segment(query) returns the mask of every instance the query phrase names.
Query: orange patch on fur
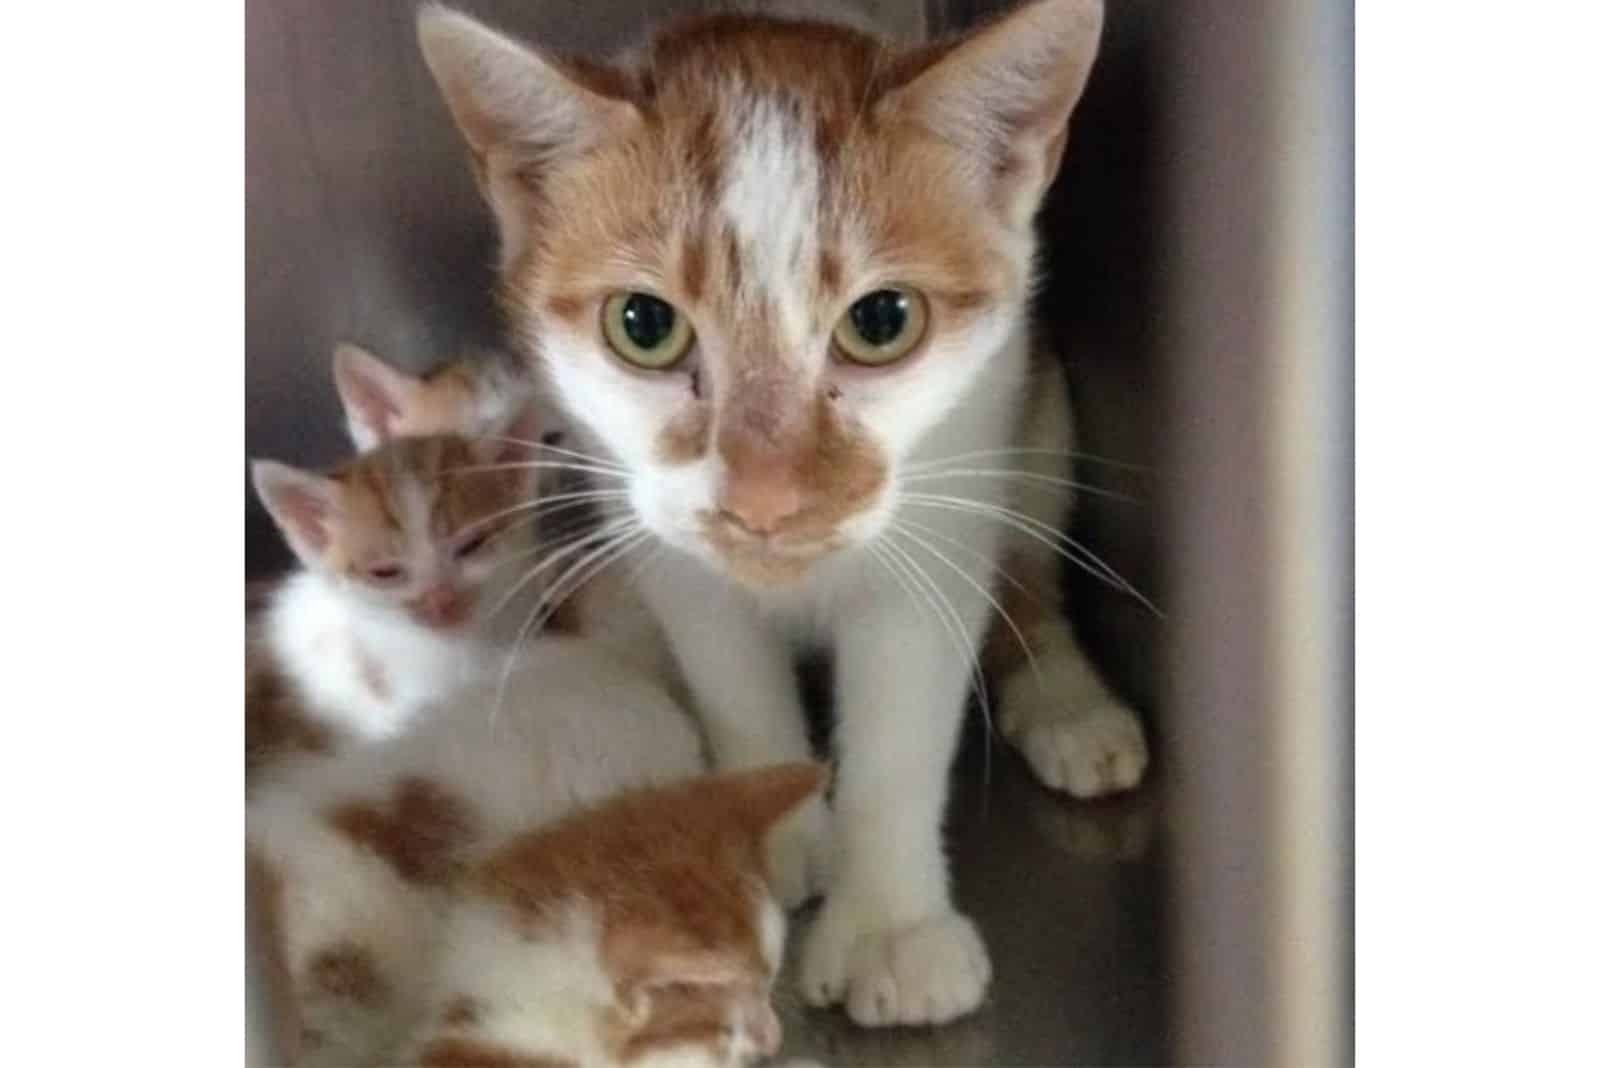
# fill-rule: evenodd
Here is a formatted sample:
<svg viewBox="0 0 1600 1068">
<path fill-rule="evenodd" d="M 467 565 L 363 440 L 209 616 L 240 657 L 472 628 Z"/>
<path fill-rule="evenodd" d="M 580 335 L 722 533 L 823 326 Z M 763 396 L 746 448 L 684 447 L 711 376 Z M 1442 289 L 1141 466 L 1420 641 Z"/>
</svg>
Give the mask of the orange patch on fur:
<svg viewBox="0 0 1600 1068">
<path fill-rule="evenodd" d="M 310 986 L 324 994 L 368 1006 L 377 1005 L 389 996 L 389 985 L 381 975 L 370 953 L 354 943 L 342 943 L 319 950 L 307 965 L 307 976 Z"/>
<path fill-rule="evenodd" d="M 335 740 L 334 733 L 308 716 L 297 695 L 275 663 L 265 642 L 253 636 L 246 638 L 245 715 L 246 772 L 249 777 L 270 765 L 296 755 L 325 753 L 332 748 Z"/>
<path fill-rule="evenodd" d="M 481 1018 L 483 1006 L 475 999 L 466 995 L 460 995 L 447 1002 L 440 1018 L 445 1027 L 462 1028 L 476 1024 Z"/>
<path fill-rule="evenodd" d="M 335 830 L 378 855 L 406 880 L 427 884 L 444 882 L 457 870 L 460 849 L 473 839 L 476 826 L 475 815 L 467 803 L 435 783 L 416 777 L 407 777 L 396 783 L 393 798 L 386 802 L 347 802 L 330 809 L 326 818 Z"/>
<path fill-rule="evenodd" d="M 551 903 L 574 899 L 586 900 L 602 910 L 601 956 L 614 981 L 623 989 L 655 978 L 664 959 L 688 959 L 713 951 L 742 974 L 763 978 L 767 971 L 756 925 L 755 892 L 764 873 L 762 840 L 774 822 L 820 788 L 824 773 L 817 765 L 799 764 L 697 779 L 671 786 L 637 790 L 520 837 L 485 860 L 474 873 L 471 886 L 484 895 L 508 904 L 531 924 L 543 925 Z"/>
<path fill-rule="evenodd" d="M 246 859 L 247 893 L 256 942 L 265 971 L 264 977 L 272 1031 L 277 1049 L 292 1063 L 298 1062 L 305 1038 L 296 1004 L 292 970 L 289 965 L 283 922 L 284 882 L 279 872 L 253 849 L 247 848 Z"/>
<path fill-rule="evenodd" d="M 673 420 L 658 436 L 656 444 L 656 454 L 663 463 L 677 465 L 693 462 L 704 456 L 709 445 L 711 414 L 709 406 L 698 404 Z"/>
</svg>

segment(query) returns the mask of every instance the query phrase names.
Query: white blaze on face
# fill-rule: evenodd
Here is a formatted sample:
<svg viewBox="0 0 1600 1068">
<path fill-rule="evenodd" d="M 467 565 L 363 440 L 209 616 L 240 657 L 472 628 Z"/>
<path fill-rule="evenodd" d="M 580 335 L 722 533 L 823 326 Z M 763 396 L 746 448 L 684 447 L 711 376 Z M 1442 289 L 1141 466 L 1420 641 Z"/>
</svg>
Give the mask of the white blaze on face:
<svg viewBox="0 0 1600 1068">
<path fill-rule="evenodd" d="M 763 356 L 794 361 L 797 367 L 806 366 L 812 319 L 812 280 L 816 276 L 820 201 L 820 165 L 809 132 L 772 96 L 757 96 L 724 123 L 724 142 L 730 152 L 720 210 L 740 243 L 745 291 L 749 299 L 767 301 L 774 311 L 781 336 L 772 340 L 774 351 Z"/>
</svg>

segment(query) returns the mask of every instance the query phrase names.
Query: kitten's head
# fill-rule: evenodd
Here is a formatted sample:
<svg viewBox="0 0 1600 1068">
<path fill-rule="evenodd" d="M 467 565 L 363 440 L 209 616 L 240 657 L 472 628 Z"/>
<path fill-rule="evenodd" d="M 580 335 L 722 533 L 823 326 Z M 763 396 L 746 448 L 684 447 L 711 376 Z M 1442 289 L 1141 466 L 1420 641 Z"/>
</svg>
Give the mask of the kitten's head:
<svg viewBox="0 0 1600 1068">
<path fill-rule="evenodd" d="M 491 592 L 503 586 L 512 559 L 526 552 L 531 535 L 525 509 L 534 482 L 525 463 L 526 450 L 498 440 L 473 441 L 453 435 L 395 438 L 323 475 L 269 460 L 254 461 L 252 471 L 256 491 L 297 556 L 307 567 L 335 577 L 372 604 L 390 608 L 427 627 L 455 631 L 487 621 L 496 599 Z"/>
<path fill-rule="evenodd" d="M 682 22 L 611 65 L 563 60 L 529 49 L 458 14 L 427 7 L 419 22 L 423 51 L 469 144 L 478 178 L 500 225 L 502 298 L 523 340 L 538 352 L 562 402 L 627 469 L 631 507 L 652 532 L 757 587 L 795 583 L 828 553 L 869 540 L 888 524 L 901 461 L 964 396 L 1017 327 L 1030 287 L 1033 216 L 1061 158 L 1069 119 L 1099 42 L 1101 0 L 1038 0 L 958 40 L 901 52 L 845 27 L 735 15 Z"/>
<path fill-rule="evenodd" d="M 363 452 L 393 438 L 453 434 L 469 437 L 509 434 L 530 401 L 530 383 L 517 375 L 494 353 L 450 361 L 425 374 L 412 374 L 397 368 L 354 343 L 340 343 L 333 355 L 333 375 L 353 445 Z"/>
<path fill-rule="evenodd" d="M 506 1063 L 734 1066 L 777 1051 L 782 1032 L 771 1004 L 771 987 L 781 964 L 785 920 L 766 883 L 763 841 L 772 826 L 821 787 L 824 775 L 816 764 L 795 764 L 701 778 L 671 786 L 636 791 L 520 837 L 480 863 L 466 884 L 441 979 L 435 1016 L 425 1024 L 421 1064 L 496 1063 L 488 1054 L 506 1055 Z"/>
</svg>

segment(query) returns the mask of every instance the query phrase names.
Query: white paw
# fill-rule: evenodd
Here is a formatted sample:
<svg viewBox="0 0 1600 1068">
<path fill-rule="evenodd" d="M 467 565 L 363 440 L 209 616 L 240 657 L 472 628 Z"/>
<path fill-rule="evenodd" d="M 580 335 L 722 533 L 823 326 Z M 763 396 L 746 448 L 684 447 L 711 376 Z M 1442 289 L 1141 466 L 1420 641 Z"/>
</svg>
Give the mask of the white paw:
<svg viewBox="0 0 1600 1068">
<path fill-rule="evenodd" d="M 852 1021 L 867 1027 L 944 1023 L 973 1011 L 982 1002 L 993 972 L 981 936 L 970 920 L 951 909 L 904 927 L 877 928 L 844 899 L 829 899 L 807 941 L 801 963 L 800 986 L 805 1000 L 819 1007 L 843 1002 Z"/>
<path fill-rule="evenodd" d="M 1021 726 L 1013 739 L 1043 784 L 1084 800 L 1130 789 L 1140 784 L 1149 759 L 1142 725 L 1133 713 L 1120 705 L 1103 705 L 1086 713 L 1068 718 L 1041 719 Z"/>
<path fill-rule="evenodd" d="M 773 893 L 786 909 L 794 909 L 827 892 L 831 866 L 831 838 L 826 804 L 818 798 L 812 798 L 776 826 L 768 836 L 766 848 Z"/>
</svg>

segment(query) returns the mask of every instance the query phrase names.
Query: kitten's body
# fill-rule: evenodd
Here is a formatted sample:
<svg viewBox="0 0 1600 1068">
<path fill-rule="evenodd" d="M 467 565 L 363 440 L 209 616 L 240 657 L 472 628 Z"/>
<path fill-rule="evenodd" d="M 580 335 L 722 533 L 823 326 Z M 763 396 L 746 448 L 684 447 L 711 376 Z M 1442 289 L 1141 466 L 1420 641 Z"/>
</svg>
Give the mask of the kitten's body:
<svg viewBox="0 0 1600 1068">
<path fill-rule="evenodd" d="M 738 788 L 701 784 L 614 805 L 569 827 L 555 821 L 631 790 L 683 780 L 705 767 L 700 738 L 662 687 L 582 639 L 547 638 L 531 644 L 502 701 L 494 688 L 462 691 L 443 713 L 397 738 L 295 766 L 248 805 L 248 839 L 274 951 L 280 1041 L 299 1064 L 476 1064 L 490 1049 L 539 1063 L 610 1065 L 619 1036 L 676 1035 L 666 1019 L 641 1011 L 632 984 L 650 978 L 667 987 L 722 985 L 694 1003 L 699 1018 L 712 1008 L 733 1013 L 685 1050 L 662 1045 L 663 1063 L 731 1065 L 776 1045 L 766 998 L 781 947 L 782 917 L 763 887 L 760 838 L 769 824 L 818 785 L 815 770 L 778 775 L 777 800 L 754 802 Z M 696 960 L 733 954 L 735 977 L 707 976 Z M 750 1034 L 731 1050 L 720 1044 L 729 1028 Z"/>
<path fill-rule="evenodd" d="M 982 940 L 951 904 L 940 835 L 947 774 L 971 677 L 987 632 L 995 652 L 994 716 L 1047 784 L 1089 797 L 1135 785 L 1147 760 L 1141 728 L 1090 667 L 1060 612 L 1060 557 L 1080 552 L 1061 536 L 1070 432 L 1059 361 L 1031 345 L 1026 312 L 1035 243 L 1031 222 L 1066 145 L 1067 122 L 1096 53 L 1101 15 L 1099 0 L 1036 0 L 956 42 L 897 49 L 837 25 L 744 17 L 679 22 L 609 66 L 545 56 L 449 12 L 423 14 L 423 50 L 461 128 L 500 230 L 503 302 L 595 455 L 625 472 L 626 511 L 671 550 L 640 582 L 674 649 L 720 765 L 736 767 L 798 757 L 808 752 L 791 660 L 799 642 L 833 649 L 839 762 L 831 846 L 821 805 L 812 806 L 776 840 L 777 875 L 790 901 L 833 881 L 801 962 L 801 991 L 816 1004 L 842 1003 L 861 1024 L 940 1022 L 975 1008 L 990 978 Z"/>
</svg>

